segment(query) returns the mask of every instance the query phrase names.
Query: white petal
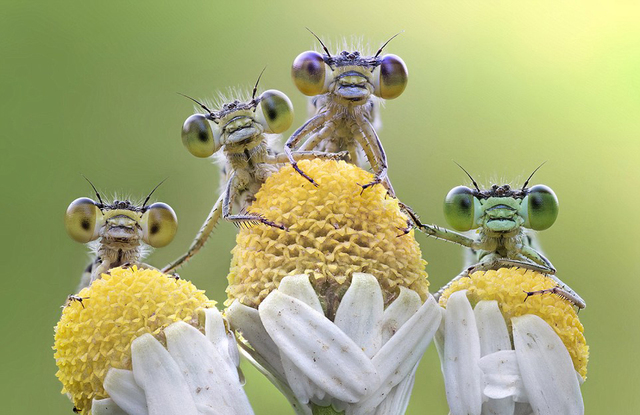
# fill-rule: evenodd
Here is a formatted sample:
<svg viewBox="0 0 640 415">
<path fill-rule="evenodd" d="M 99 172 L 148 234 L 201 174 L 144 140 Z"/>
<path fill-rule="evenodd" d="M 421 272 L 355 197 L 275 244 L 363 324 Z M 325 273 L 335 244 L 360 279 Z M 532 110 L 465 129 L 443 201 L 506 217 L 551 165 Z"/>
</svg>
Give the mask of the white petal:
<svg viewBox="0 0 640 415">
<path fill-rule="evenodd" d="M 218 352 L 223 355 L 225 361 L 229 363 L 232 369 L 235 370 L 239 364 L 239 356 L 235 339 L 232 333 L 227 332 L 224 319 L 219 311 L 215 308 L 209 308 L 204 310 L 205 318 L 205 334 L 207 338 L 215 347 Z"/>
<path fill-rule="evenodd" d="M 383 296 L 378 281 L 371 274 L 354 273 L 351 284 L 340 303 L 334 320 L 335 324 L 355 342 L 364 352 L 370 358 L 374 356 L 381 346 L 381 322 L 384 310 Z"/>
<path fill-rule="evenodd" d="M 242 333 L 242 337 L 246 339 L 254 350 L 261 356 L 258 362 L 268 370 L 282 382 L 286 380 L 284 369 L 282 365 L 280 353 L 277 346 L 266 331 L 260 318 L 258 310 L 244 305 L 235 300 L 227 310 L 226 315 L 232 327 Z"/>
<path fill-rule="evenodd" d="M 514 413 L 513 415 L 535 415 L 533 410 L 529 404 L 527 403 L 522 403 L 516 402 L 515 406 Z"/>
<path fill-rule="evenodd" d="M 501 399 L 509 397 L 518 402 L 527 402 L 526 391 L 521 377 L 515 350 L 504 350 L 487 355 L 481 358 L 479 362 L 479 366 L 483 372 L 485 385 L 484 394 L 491 399 Z"/>
<path fill-rule="evenodd" d="M 419 295 L 414 291 L 400 286 L 400 293 L 397 299 L 390 304 L 384 312 L 382 320 L 382 344 L 385 344 L 399 329 L 406 321 L 418 311 L 422 304 Z"/>
<path fill-rule="evenodd" d="M 320 313 L 324 313 L 317 294 L 310 283 L 308 275 L 304 274 L 293 276 L 288 276 L 283 278 L 278 286 L 278 290 L 283 293 L 298 299 Z"/>
<path fill-rule="evenodd" d="M 133 371 L 136 382 L 145 392 L 147 400 L 147 407 L 150 414 L 155 415 L 197 415 L 197 409 L 186 382 L 176 363 L 165 348 L 150 334 L 144 334 L 133 341 L 131 347 L 132 353 Z"/>
<path fill-rule="evenodd" d="M 389 392 L 387 396 L 375 410 L 374 415 L 401 415 L 405 413 L 409 402 L 415 379 L 415 375 L 418 365 L 416 365 L 410 375 L 392 389 Z"/>
<path fill-rule="evenodd" d="M 91 411 L 92 415 L 130 415 L 115 404 L 113 400 L 109 398 L 97 400 L 95 398 L 92 402 L 92 406 Z M 139 414 L 143 415 L 147 413 L 146 412 L 142 412 Z M 137 415 L 138 413 L 131 413 Z M 146 406 L 144 410 L 146 411 Z"/>
<path fill-rule="evenodd" d="M 474 312 L 480 341 L 481 357 L 502 350 L 512 350 L 511 343 L 506 323 L 496 301 L 480 301 L 476 306 Z"/>
<path fill-rule="evenodd" d="M 226 347 L 220 352 L 200 331 L 184 322 L 177 322 L 165 329 L 167 348 L 170 354 L 174 359 L 181 371 L 199 408 L 205 407 L 210 408 L 210 412 L 222 414 L 252 414 L 253 412 L 246 396 L 239 382 L 236 369 L 230 362 Z"/>
<path fill-rule="evenodd" d="M 315 388 L 310 379 L 298 369 L 296 365 L 286 356 L 282 356 L 282 366 L 283 366 L 287 382 L 298 401 L 303 404 L 307 404 L 314 395 Z"/>
<path fill-rule="evenodd" d="M 442 311 L 435 301 L 433 296 L 429 295 L 428 299 L 422 306 L 377 353 L 372 360 L 382 382 L 381 386 L 358 405 L 358 410 L 353 412 L 359 414 L 366 414 L 376 408 L 385 398 L 391 389 L 397 385 L 407 377 L 415 367 L 421 358 L 439 326 L 442 318 Z"/>
<path fill-rule="evenodd" d="M 144 391 L 140 388 L 136 382 L 132 371 L 120 369 L 111 368 L 108 372 L 103 383 L 104 389 L 115 403 L 126 412 L 130 414 L 136 414 L 145 415 L 148 413 L 146 399 Z"/>
<path fill-rule="evenodd" d="M 550 326 L 538 316 L 532 315 L 525 315 L 512 319 L 514 344 L 523 382 L 528 396 L 529 402 L 536 413 L 542 415 L 560 414 L 567 415 L 584 414 L 584 407 L 579 385 L 570 355 L 561 340 Z"/>
<path fill-rule="evenodd" d="M 482 373 L 477 365 L 480 358 L 480 348 L 478 332 L 473 311 L 466 295 L 466 290 L 453 293 L 448 300 L 444 320 L 444 346 L 442 363 L 447 399 L 452 415 L 477 415 L 481 414 L 482 398 Z"/>
<path fill-rule="evenodd" d="M 259 306 L 259 313 L 265 328 L 283 355 L 285 355 L 308 377 L 331 396 L 347 402 L 356 402 L 369 392 L 378 386 L 378 377 L 371 361 L 353 341 L 328 319 L 301 301 L 277 291 L 273 291 Z"/>
<path fill-rule="evenodd" d="M 513 415 L 516 403 L 511 397 L 500 399 L 491 399 L 483 403 L 481 415 Z"/>
</svg>

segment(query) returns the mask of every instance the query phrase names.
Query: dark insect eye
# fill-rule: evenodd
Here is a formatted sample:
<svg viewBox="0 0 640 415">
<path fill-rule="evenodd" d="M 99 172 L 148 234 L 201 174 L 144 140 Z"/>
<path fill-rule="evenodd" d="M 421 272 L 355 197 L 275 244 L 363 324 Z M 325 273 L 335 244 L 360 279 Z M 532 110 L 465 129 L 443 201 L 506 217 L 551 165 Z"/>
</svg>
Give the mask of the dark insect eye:
<svg viewBox="0 0 640 415">
<path fill-rule="evenodd" d="M 374 71 L 374 94 L 379 97 L 385 99 L 392 99 L 396 98 L 402 94 L 406 87 L 408 79 L 408 71 L 405 64 L 401 58 L 393 54 L 383 55 L 381 63 Z"/>
<path fill-rule="evenodd" d="M 86 243 L 96 239 L 98 235 L 95 235 L 96 223 L 97 217 L 99 210 L 94 201 L 88 198 L 78 198 L 69 205 L 65 214 L 65 227 L 70 236 L 75 240 L 82 243 Z"/>
<path fill-rule="evenodd" d="M 258 120 L 266 129 L 270 133 L 281 133 L 287 130 L 292 124 L 294 115 L 292 103 L 284 93 L 276 90 L 269 90 L 264 92 L 260 96 L 260 102 L 257 109 L 256 114 Z"/>
<path fill-rule="evenodd" d="M 190 153 L 197 157 L 205 158 L 210 156 L 217 150 L 213 133 L 209 122 L 203 114 L 194 114 L 188 118 L 183 125 L 181 134 L 183 143 Z"/>
<path fill-rule="evenodd" d="M 544 185 L 536 185 L 531 188 L 523 203 L 523 208 L 527 210 L 523 214 L 525 221 L 524 226 L 535 230 L 544 230 L 552 226 L 558 216 L 559 208 L 558 200 L 552 189 Z"/>
<path fill-rule="evenodd" d="M 174 237 L 177 231 L 177 218 L 175 213 L 171 207 L 167 204 L 158 202 L 150 205 L 148 209 L 144 214 L 141 221 L 141 225 L 143 229 L 143 241 L 153 247 L 162 247 L 168 245 Z"/>
<path fill-rule="evenodd" d="M 451 190 L 446 196 L 444 204 L 444 212 L 447 222 L 455 229 L 461 231 L 466 231 L 472 229 L 474 226 L 475 212 L 475 199 L 473 195 L 473 191 L 469 188 L 464 186 L 458 186 Z"/>
<path fill-rule="evenodd" d="M 326 66 L 322 57 L 318 52 L 312 51 L 306 51 L 297 56 L 293 63 L 291 72 L 294 83 L 299 90 L 304 94 L 308 96 L 312 96 L 321 94 L 325 92 L 325 84 Z"/>
</svg>

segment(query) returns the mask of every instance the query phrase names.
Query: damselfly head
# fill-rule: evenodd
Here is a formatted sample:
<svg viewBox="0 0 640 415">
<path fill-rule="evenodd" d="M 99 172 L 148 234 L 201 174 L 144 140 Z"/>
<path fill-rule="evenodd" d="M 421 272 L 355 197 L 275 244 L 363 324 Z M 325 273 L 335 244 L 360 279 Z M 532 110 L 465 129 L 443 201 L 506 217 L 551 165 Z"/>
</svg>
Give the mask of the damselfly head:
<svg viewBox="0 0 640 415">
<path fill-rule="evenodd" d="M 134 204 L 129 201 L 120 201 L 116 200 L 111 203 L 104 203 L 96 190 L 99 202 L 86 197 L 76 199 L 68 207 L 65 216 L 65 227 L 70 236 L 75 240 L 82 243 L 87 243 L 101 238 L 105 241 L 124 243 L 131 243 L 141 239 L 146 243 L 154 247 L 162 247 L 171 242 L 177 230 L 177 216 L 171 207 L 165 203 L 157 202 L 147 206 L 146 203 L 151 195 L 146 199 L 142 206 Z"/>
<path fill-rule="evenodd" d="M 258 145 L 263 139 L 262 133 L 270 133 L 277 134 L 286 131 L 291 125 L 293 121 L 293 105 L 285 94 L 276 90 L 267 90 L 256 97 L 258 82 L 257 81 L 250 100 L 230 100 L 221 104 L 219 110 L 211 110 L 206 106 L 195 100 L 205 112 L 188 117 L 182 128 L 182 142 L 194 156 L 203 158 L 211 156 L 224 146 L 229 145 L 250 149 Z"/>
<path fill-rule="evenodd" d="M 552 189 L 544 185 L 537 185 L 527 189 L 528 180 L 522 188 L 514 189 L 507 185 L 493 185 L 488 189 L 480 189 L 474 179 L 465 171 L 473 182 L 475 189 L 464 186 L 455 187 L 447 194 L 444 204 L 444 213 L 447 221 L 455 230 L 466 231 L 482 227 L 486 231 L 497 233 L 508 233 L 517 231 L 520 226 L 536 230 L 543 230 L 551 227 L 557 218 L 559 207 L 558 200 Z"/>
<path fill-rule="evenodd" d="M 384 99 L 392 99 L 401 95 L 407 85 L 408 73 L 406 66 L 400 57 L 390 54 L 380 56 L 383 48 L 393 37 L 382 46 L 374 56 L 364 56 L 358 51 L 345 51 L 332 55 L 322 41 L 314 34 L 322 46 L 324 54 L 314 51 L 307 51 L 300 54 L 294 61 L 292 67 L 292 77 L 295 85 L 302 93 L 308 96 L 314 96 L 327 93 L 331 93 L 338 98 L 353 103 L 365 103 L 371 94 Z"/>
</svg>

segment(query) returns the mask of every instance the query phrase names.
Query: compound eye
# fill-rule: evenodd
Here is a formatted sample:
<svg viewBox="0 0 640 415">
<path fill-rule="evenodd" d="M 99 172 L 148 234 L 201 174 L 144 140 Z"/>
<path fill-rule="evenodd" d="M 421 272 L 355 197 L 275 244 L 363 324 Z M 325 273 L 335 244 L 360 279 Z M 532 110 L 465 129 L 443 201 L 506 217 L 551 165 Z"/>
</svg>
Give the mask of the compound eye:
<svg viewBox="0 0 640 415">
<path fill-rule="evenodd" d="M 83 197 L 75 200 L 70 204 L 66 211 L 64 220 L 66 230 L 71 237 L 78 242 L 85 243 L 97 239 L 96 224 L 98 215 L 100 211 L 95 202 L 89 198 Z"/>
<path fill-rule="evenodd" d="M 459 231 L 468 231 L 474 227 L 475 211 L 475 199 L 473 195 L 473 191 L 469 188 L 464 186 L 458 186 L 451 190 L 446 196 L 444 204 L 444 212 L 447 222 L 455 229 Z"/>
<path fill-rule="evenodd" d="M 183 143 L 190 153 L 197 157 L 204 158 L 211 156 L 217 149 L 216 146 L 216 141 L 209 122 L 203 114 L 195 114 L 186 119 L 183 125 L 181 135 Z"/>
<path fill-rule="evenodd" d="M 526 198 L 527 215 L 525 217 L 525 227 L 535 230 L 545 230 L 552 226 L 558 216 L 559 208 L 559 203 L 557 198 L 552 189 L 544 185 L 538 185 L 531 187 Z"/>
<path fill-rule="evenodd" d="M 321 54 L 314 51 L 306 51 L 297 56 L 293 63 L 291 72 L 294 83 L 301 93 L 308 96 L 314 96 L 326 92 L 325 84 L 326 66 Z"/>
<path fill-rule="evenodd" d="M 167 246 L 173 239 L 177 231 L 177 218 L 173 209 L 167 204 L 158 202 L 150 205 L 148 209 L 143 215 L 141 220 L 141 224 L 143 231 L 143 241 L 151 246 L 155 248 Z"/>
<path fill-rule="evenodd" d="M 292 124 L 294 115 L 292 103 L 284 93 L 276 90 L 267 90 L 260 95 L 260 102 L 256 112 L 258 121 L 265 127 L 267 132 L 272 133 L 281 133 L 287 130 Z"/>
<path fill-rule="evenodd" d="M 394 99 L 401 95 L 405 89 L 408 81 L 408 71 L 406 65 L 400 57 L 392 54 L 383 55 L 380 65 L 375 69 L 373 74 L 374 88 L 374 95 L 384 99 Z"/>
</svg>

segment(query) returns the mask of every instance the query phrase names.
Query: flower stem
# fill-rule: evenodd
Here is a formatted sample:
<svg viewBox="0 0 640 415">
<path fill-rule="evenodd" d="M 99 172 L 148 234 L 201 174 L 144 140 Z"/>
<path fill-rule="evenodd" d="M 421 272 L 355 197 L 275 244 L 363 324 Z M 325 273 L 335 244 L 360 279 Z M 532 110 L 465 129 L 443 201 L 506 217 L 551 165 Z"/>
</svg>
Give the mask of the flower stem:
<svg viewBox="0 0 640 415">
<path fill-rule="evenodd" d="M 326 407 L 318 406 L 314 404 L 312 404 L 312 414 L 315 415 L 344 415 L 344 411 L 338 411 L 334 409 L 331 405 Z"/>
</svg>

